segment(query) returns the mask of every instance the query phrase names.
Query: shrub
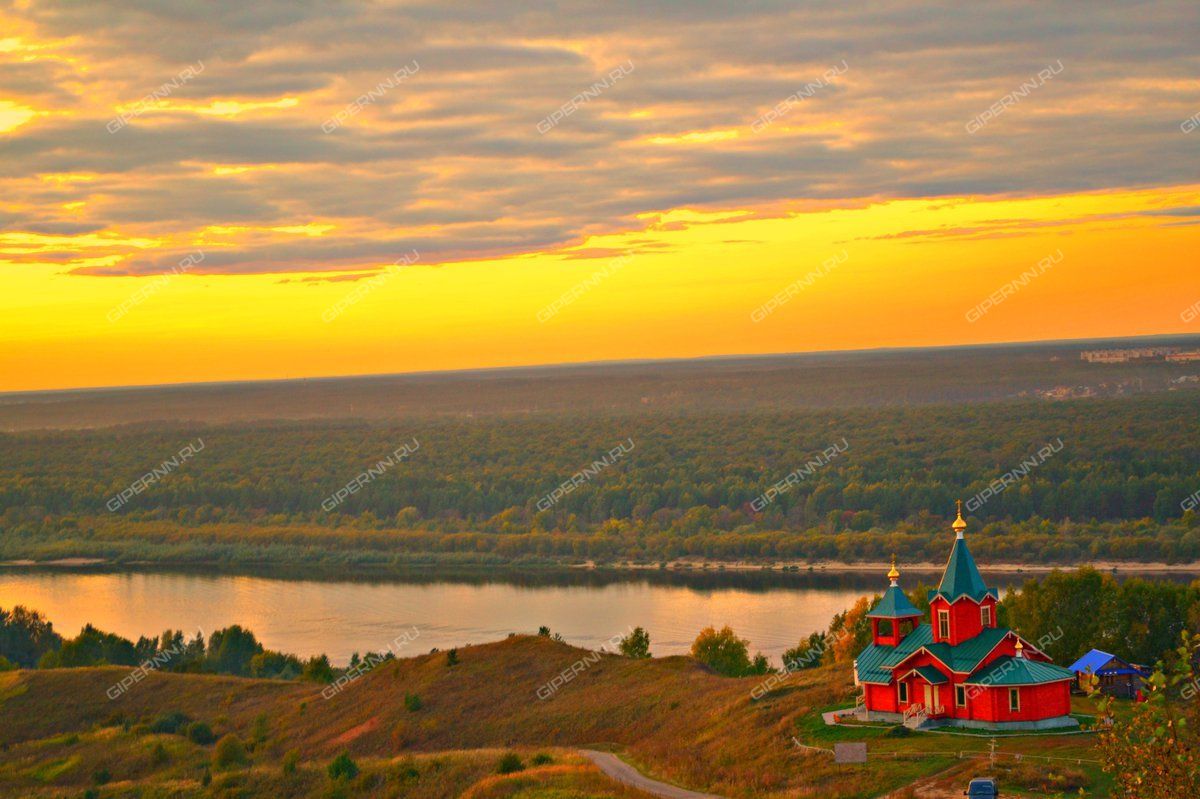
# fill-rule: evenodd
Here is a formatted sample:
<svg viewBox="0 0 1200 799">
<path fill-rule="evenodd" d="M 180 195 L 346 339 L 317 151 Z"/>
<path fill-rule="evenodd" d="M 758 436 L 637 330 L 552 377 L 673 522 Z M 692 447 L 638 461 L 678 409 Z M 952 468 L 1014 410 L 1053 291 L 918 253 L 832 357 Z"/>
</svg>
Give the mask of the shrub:
<svg viewBox="0 0 1200 799">
<path fill-rule="evenodd" d="M 548 626 L 543 625 L 539 627 L 538 631 L 538 635 L 542 637 L 550 637 L 551 632 Z"/>
<path fill-rule="evenodd" d="M 203 787 L 207 787 L 211 784 L 212 780 L 212 775 L 211 770 L 206 766 L 201 778 L 201 784 Z"/>
<path fill-rule="evenodd" d="M 751 664 L 748 652 L 748 640 L 739 639 L 729 626 L 725 626 L 719 632 L 712 627 L 705 628 L 698 636 L 691 647 L 691 654 L 695 659 L 711 668 L 721 675 L 734 677 L 745 675 L 751 671 Z"/>
<path fill-rule="evenodd" d="M 219 769 L 229 768 L 247 765 L 248 759 L 244 746 L 236 734 L 228 733 L 218 741 L 214 750 L 213 759 L 214 766 Z"/>
<path fill-rule="evenodd" d="M 256 746 L 266 742 L 270 734 L 270 723 L 266 714 L 259 714 L 254 721 L 251 732 L 251 741 Z"/>
<path fill-rule="evenodd" d="M 282 763 L 282 770 L 285 775 L 290 775 L 296 773 L 300 758 L 300 754 L 298 750 L 292 749 L 285 754 Z"/>
<path fill-rule="evenodd" d="M 190 719 L 186 714 L 178 711 L 173 711 L 159 716 L 150 724 L 149 731 L 153 733 L 165 734 L 177 734 L 186 726 Z"/>
<path fill-rule="evenodd" d="M 451 667 L 456 666 L 459 662 L 458 654 L 456 648 L 453 648 L 447 651 L 447 665 Z"/>
<path fill-rule="evenodd" d="M 802 641 L 795 647 L 784 652 L 783 657 L 784 666 L 787 671 L 796 671 L 808 668 L 815 668 L 821 665 L 824 654 L 828 647 L 824 632 L 814 632 L 806 640 Z"/>
<path fill-rule="evenodd" d="M 210 745 L 217 739 L 209 725 L 202 721 L 198 721 L 191 724 L 187 729 L 187 738 L 198 745 Z"/>
<path fill-rule="evenodd" d="M 524 770 L 525 767 L 519 756 L 515 753 L 510 752 L 504 755 L 499 762 L 497 769 L 497 774 L 510 774 Z"/>
<path fill-rule="evenodd" d="M 330 779 L 334 781 L 344 780 L 348 781 L 356 777 L 359 773 L 359 769 L 355 763 L 348 754 L 343 752 L 332 761 L 328 767 L 328 774 Z"/>
<path fill-rule="evenodd" d="M 160 740 L 151 751 L 151 762 L 155 765 L 160 765 L 165 764 L 169 759 L 169 755 Z"/>
<path fill-rule="evenodd" d="M 553 758 L 547 753 L 537 753 L 531 760 L 531 764 L 535 766 L 547 765 L 553 762 Z"/>
<path fill-rule="evenodd" d="M 111 774 L 106 767 L 100 767 L 94 771 L 92 776 L 93 782 L 97 785 L 104 785 L 111 781 Z"/>
<path fill-rule="evenodd" d="M 423 703 L 418 694 L 408 694 L 406 693 L 404 697 L 404 704 L 406 709 L 411 712 L 416 712 L 422 709 Z"/>
<path fill-rule="evenodd" d="M 0 655 L 0 672 L 9 671 L 17 669 L 17 666 L 6 658 Z"/>
<path fill-rule="evenodd" d="M 641 659 L 650 657 L 650 638 L 647 632 L 641 627 L 637 627 L 621 639 L 619 647 L 622 654 L 629 658 Z"/>
</svg>

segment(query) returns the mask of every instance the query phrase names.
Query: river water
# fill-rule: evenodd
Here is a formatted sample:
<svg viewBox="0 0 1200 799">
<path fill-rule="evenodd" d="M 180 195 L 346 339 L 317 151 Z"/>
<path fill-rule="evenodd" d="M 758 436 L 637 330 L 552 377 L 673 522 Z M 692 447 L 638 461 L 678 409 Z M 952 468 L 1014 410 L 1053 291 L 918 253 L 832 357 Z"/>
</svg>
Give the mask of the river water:
<svg viewBox="0 0 1200 799">
<path fill-rule="evenodd" d="M 879 574 L 811 572 L 644 572 L 544 571 L 446 572 L 435 570 L 398 576 L 371 577 L 324 574 L 318 576 L 262 575 L 203 572 L 38 570 L 11 568 L 0 570 L 0 608 L 21 604 L 43 612 L 63 636 L 74 636 L 86 622 L 129 638 L 156 635 L 168 628 L 208 633 L 234 623 L 250 628 L 266 647 L 306 657 L 324 652 L 339 666 L 354 652 L 381 651 L 415 627 L 419 634 L 407 647 L 413 653 L 498 640 L 513 632 L 532 633 L 544 624 L 573 644 L 594 648 L 638 625 L 650 633 L 653 655 L 683 654 L 703 627 L 727 625 L 778 664 L 782 652 L 815 631 L 826 629 L 833 615 L 852 605 L 860 596 L 880 593 L 887 581 Z M 993 576 L 988 582 L 1002 589 L 1020 576 Z M 935 581 L 938 574 L 912 575 L 904 584 Z"/>
</svg>

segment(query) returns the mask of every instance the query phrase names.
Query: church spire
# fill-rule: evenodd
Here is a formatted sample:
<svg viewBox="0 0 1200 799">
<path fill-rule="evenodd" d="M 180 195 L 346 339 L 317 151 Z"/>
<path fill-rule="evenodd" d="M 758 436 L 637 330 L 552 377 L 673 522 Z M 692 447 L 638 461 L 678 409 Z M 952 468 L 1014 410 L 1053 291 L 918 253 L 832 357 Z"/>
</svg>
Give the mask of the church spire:
<svg viewBox="0 0 1200 799">
<path fill-rule="evenodd" d="M 963 533 L 967 526 L 961 515 L 961 500 L 958 515 L 953 525 L 956 535 L 948 562 L 938 589 L 934 593 L 940 594 L 951 603 L 961 596 L 968 596 L 978 602 L 985 596 L 989 594 L 995 595 L 993 590 L 986 586 L 968 549 Z"/>
<path fill-rule="evenodd" d="M 892 555 L 891 568 L 887 575 L 890 581 L 892 587 L 898 586 L 898 580 L 900 576 L 900 573 L 897 568 L 896 563 L 896 556 L 894 552 Z"/>
</svg>

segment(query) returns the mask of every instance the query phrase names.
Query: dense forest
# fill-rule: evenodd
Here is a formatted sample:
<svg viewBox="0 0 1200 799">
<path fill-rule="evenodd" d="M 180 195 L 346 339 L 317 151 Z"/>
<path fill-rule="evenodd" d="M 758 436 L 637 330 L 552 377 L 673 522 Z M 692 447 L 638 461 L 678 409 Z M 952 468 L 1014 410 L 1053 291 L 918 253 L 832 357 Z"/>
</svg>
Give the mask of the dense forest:
<svg viewBox="0 0 1200 799">
<path fill-rule="evenodd" d="M 1192 506 L 1200 484 L 1200 397 L 1183 392 L 1051 403 L 1032 400 L 949 406 L 595 416 L 554 415 L 412 420 L 405 423 L 330 422 L 147 426 L 0 435 L 0 559 L 84 556 L 118 560 L 337 561 L 387 562 L 423 552 L 466 560 L 507 558 L 664 560 L 682 557 L 869 560 L 899 551 L 907 562 L 945 557 L 945 529 L 956 499 L 966 499 L 974 552 L 987 561 L 1067 563 L 1098 559 L 1181 562 L 1200 560 L 1200 529 Z"/>
</svg>

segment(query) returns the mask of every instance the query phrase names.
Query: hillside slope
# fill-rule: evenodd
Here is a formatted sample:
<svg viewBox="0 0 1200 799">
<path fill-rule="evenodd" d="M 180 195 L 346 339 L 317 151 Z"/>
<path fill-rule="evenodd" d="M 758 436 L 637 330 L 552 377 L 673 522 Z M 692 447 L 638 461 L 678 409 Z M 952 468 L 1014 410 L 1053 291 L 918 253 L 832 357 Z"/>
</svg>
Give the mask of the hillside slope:
<svg viewBox="0 0 1200 799">
<path fill-rule="evenodd" d="M 872 797 L 946 767 L 944 759 L 876 760 L 865 766 L 835 766 L 826 755 L 803 753 L 794 746 L 793 735 L 806 739 L 820 710 L 847 698 L 851 690 L 849 669 L 831 666 L 795 675 L 757 702 L 750 697 L 760 678 L 724 679 L 685 656 L 639 661 L 578 649 L 547 638 L 522 636 L 458 650 L 459 662 L 451 667 L 444 652 L 384 663 L 325 700 L 321 686 L 196 675 L 151 674 L 117 701 L 108 700 L 104 691 L 126 672 L 113 668 L 0 674 L 0 712 L 15 723 L 0 725 L 0 792 L 35 773 L 52 775 L 73 757 L 97 759 L 96 750 L 135 747 L 141 758 L 125 757 L 111 771 L 128 780 L 144 779 L 155 771 L 145 724 L 173 710 L 209 724 L 218 737 L 233 731 L 252 746 L 251 763 L 274 773 L 288 750 L 297 750 L 307 768 L 318 771 L 338 753 L 347 752 L 359 762 L 395 771 L 396 758 L 439 758 L 446 752 L 503 748 L 529 753 L 552 747 L 557 753 L 580 747 L 616 750 L 647 775 L 696 790 L 731 797 Z M 204 750 L 175 735 L 166 737 L 179 752 L 171 761 L 203 763 Z M 543 688 L 560 675 L 575 675 L 551 689 Z M 61 780 L 87 777 L 68 767 Z M 974 747 L 972 741 L 952 744 L 957 748 Z M 1042 749 L 1060 744 L 1036 743 Z"/>
</svg>

